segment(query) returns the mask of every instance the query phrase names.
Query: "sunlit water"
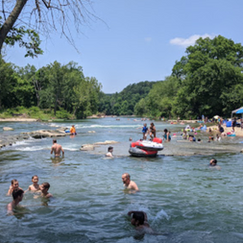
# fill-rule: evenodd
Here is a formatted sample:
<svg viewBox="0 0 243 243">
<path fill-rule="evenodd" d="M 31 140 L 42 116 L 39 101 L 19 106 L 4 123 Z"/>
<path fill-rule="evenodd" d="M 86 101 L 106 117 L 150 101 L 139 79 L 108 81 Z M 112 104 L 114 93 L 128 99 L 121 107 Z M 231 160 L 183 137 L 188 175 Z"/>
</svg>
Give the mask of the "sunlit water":
<svg viewBox="0 0 243 243">
<path fill-rule="evenodd" d="M 163 150 L 157 158 L 138 158 L 130 157 L 128 153 L 130 136 L 134 141 L 142 137 L 141 128 L 143 122 L 125 118 L 116 121 L 114 117 L 105 119 L 74 121 L 79 135 L 71 139 L 70 137 L 58 138 L 58 143 L 62 144 L 65 151 L 65 158 L 56 161 L 50 154 L 52 139 L 30 139 L 0 150 L 0 209 L 0 242 L 171 242 L 243 242 L 243 201 L 243 179 L 242 153 L 222 153 L 214 155 L 221 167 L 221 171 L 207 167 L 212 155 L 176 156 L 163 156 Z M 31 177 L 37 173 L 40 183 L 47 181 L 51 184 L 50 192 L 55 196 L 49 202 L 39 198 L 34 198 L 31 193 L 26 193 L 21 204 L 24 208 L 20 209 L 15 216 L 6 216 L 6 205 L 12 200 L 6 194 L 12 179 L 17 178 L 22 189 L 26 190 L 31 183 Z M 127 212 L 131 210 L 144 210 L 147 214 L 149 223 L 158 235 L 139 235 L 130 223 Z M 41 129 L 55 129 L 55 126 L 70 127 L 73 123 L 54 123 L 50 124 L 34 123 L 0 123 L 0 130 L 4 126 L 10 126 L 15 128 L 15 134 L 25 131 L 31 131 Z M 121 143 L 114 145 L 114 159 L 104 158 L 108 145 L 99 146 L 99 153 L 93 152 L 84 152 L 79 150 L 82 144 L 98 142 L 107 140 L 114 140 Z M 137 184 L 141 191 L 135 194 L 125 192 L 122 183 L 121 176 L 124 172 L 128 172 Z M 159 122 L 155 122 L 160 138 L 164 128 L 169 128 L 174 133 L 181 130 L 182 126 Z M 241 147 L 241 138 L 226 138 L 221 144 L 211 143 L 210 146 L 236 146 Z M 173 138 L 171 144 L 165 143 L 164 153 L 168 150 L 175 150 L 180 143 L 180 132 Z M 195 149 L 202 149 L 209 144 L 204 142 Z M 187 150 L 196 145 L 190 143 L 186 143 Z M 207 135 L 201 135 L 205 140 Z"/>
</svg>

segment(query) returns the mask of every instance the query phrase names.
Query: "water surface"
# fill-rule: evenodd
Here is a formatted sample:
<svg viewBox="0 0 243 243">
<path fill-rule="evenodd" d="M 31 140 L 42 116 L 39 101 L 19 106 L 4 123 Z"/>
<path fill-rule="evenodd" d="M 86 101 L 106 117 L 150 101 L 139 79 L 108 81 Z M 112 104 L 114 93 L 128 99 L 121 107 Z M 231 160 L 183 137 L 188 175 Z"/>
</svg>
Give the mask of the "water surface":
<svg viewBox="0 0 243 243">
<path fill-rule="evenodd" d="M 1 242 L 150 242 L 243 242 L 242 208 L 243 180 L 242 154 L 236 152 L 218 151 L 213 155 L 213 148 L 228 147 L 240 148 L 242 139 L 238 138 L 227 138 L 219 143 L 210 143 L 211 151 L 207 152 L 209 147 L 206 134 L 200 135 L 204 142 L 200 144 L 196 144 L 181 142 L 180 133 L 175 133 L 182 129 L 182 125 L 171 125 L 161 122 L 154 122 L 158 131 L 158 137 L 162 135 L 163 128 L 167 128 L 177 135 L 170 144 L 164 143 L 165 148 L 157 158 L 135 158 L 129 156 L 128 152 L 130 136 L 134 141 L 142 137 L 141 129 L 143 122 L 137 120 L 122 118 L 118 121 L 114 118 L 74 121 L 79 136 L 72 138 L 68 137 L 58 138 L 58 143 L 62 144 L 65 151 L 65 157 L 59 160 L 54 159 L 50 154 L 52 139 L 30 139 L 0 150 L 0 191 L 1 195 L 0 204 L 0 228 Z M 31 177 L 36 174 L 40 177 L 40 183 L 47 181 L 51 184 L 50 192 L 55 196 L 52 200 L 46 201 L 40 198 L 35 199 L 31 193 L 26 193 L 21 203 L 24 207 L 14 216 L 6 216 L 6 205 L 12 200 L 6 194 L 12 179 L 17 178 L 21 187 L 26 190 L 31 183 Z M 127 212 L 131 210 L 142 210 L 147 213 L 149 224 L 159 235 L 139 235 L 130 223 Z M 0 126 L 10 126 L 15 128 L 15 134 L 25 131 L 30 131 L 42 129 L 54 129 L 59 126 L 70 127 L 73 123 L 1 123 Z M 108 145 L 101 146 L 91 153 L 78 150 L 82 144 L 100 142 L 106 140 L 114 140 L 121 143 L 113 145 L 115 158 L 104 158 Z M 141 191 L 135 194 L 129 194 L 123 190 L 121 176 L 124 172 L 128 172 L 137 184 Z M 166 152 L 170 154 L 178 148 L 182 143 L 186 151 L 205 151 L 204 155 L 181 156 L 163 156 Z M 221 170 L 212 169 L 207 166 L 213 156 L 218 160 Z"/>
</svg>

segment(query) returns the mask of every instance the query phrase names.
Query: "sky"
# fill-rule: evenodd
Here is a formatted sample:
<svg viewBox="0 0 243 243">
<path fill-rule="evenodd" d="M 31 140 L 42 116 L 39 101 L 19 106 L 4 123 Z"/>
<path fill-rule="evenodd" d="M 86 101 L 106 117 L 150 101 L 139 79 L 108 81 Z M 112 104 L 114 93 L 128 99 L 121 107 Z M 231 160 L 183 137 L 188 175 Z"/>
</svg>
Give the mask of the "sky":
<svg viewBox="0 0 243 243">
<path fill-rule="evenodd" d="M 34 59 L 24 57 L 25 53 L 24 49 L 17 47 L 6 49 L 6 55 L 4 59 L 7 61 L 23 67 L 28 64 L 36 66 L 37 69 L 57 61 L 64 65 L 71 61 L 73 61 L 83 68 L 84 75 L 90 77 L 95 77 L 102 86 L 103 93 L 113 93 L 122 91 L 127 85 L 144 81 L 156 81 L 163 80 L 170 75 L 175 62 L 180 60 L 183 55 L 186 55 L 185 51 L 188 46 L 194 45 L 196 40 L 200 37 L 208 37 L 213 38 L 220 35 L 233 40 L 234 42 L 243 44 L 243 16 L 242 12 L 243 6 L 243 0 L 237 0 L 232 1 L 224 0 L 129 0 L 93 0 L 91 12 L 101 20 L 94 19 L 81 26 L 81 34 L 77 35 L 73 27 L 74 23 L 70 23 L 72 34 L 76 47 L 79 52 L 59 33 L 52 32 L 50 39 L 40 35 L 42 42 L 41 47 L 44 52 L 44 54 Z"/>
</svg>

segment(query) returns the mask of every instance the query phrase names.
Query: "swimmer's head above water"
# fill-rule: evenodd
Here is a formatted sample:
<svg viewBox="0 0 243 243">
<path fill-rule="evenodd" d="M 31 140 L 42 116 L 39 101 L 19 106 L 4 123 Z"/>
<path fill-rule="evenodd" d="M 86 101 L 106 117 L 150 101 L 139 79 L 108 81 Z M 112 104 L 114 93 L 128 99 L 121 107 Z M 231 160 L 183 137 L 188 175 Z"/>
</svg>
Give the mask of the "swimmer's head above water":
<svg viewBox="0 0 243 243">
<path fill-rule="evenodd" d="M 144 223 L 145 218 L 144 217 L 144 213 L 142 212 L 135 212 L 132 214 L 131 223 L 132 225 L 136 226 L 143 225 Z"/>
<path fill-rule="evenodd" d="M 216 166 L 217 164 L 217 160 L 213 158 L 213 159 L 210 160 L 210 162 L 209 166 Z"/>
</svg>

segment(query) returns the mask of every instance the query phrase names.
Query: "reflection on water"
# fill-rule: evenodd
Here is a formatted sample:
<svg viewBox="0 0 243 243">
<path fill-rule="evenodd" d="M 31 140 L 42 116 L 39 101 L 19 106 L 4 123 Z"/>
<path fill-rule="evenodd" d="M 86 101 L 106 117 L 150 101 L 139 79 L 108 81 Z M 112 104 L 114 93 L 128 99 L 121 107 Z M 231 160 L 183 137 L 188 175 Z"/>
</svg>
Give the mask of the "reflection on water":
<svg viewBox="0 0 243 243">
<path fill-rule="evenodd" d="M 60 157 L 62 156 L 57 156 L 53 157 L 50 157 L 51 160 L 54 165 L 60 165 L 60 163 L 64 160 L 64 156 Z"/>
<path fill-rule="evenodd" d="M 242 139 L 238 138 L 223 139 L 219 142 L 206 143 L 207 134 L 200 134 L 203 142 L 199 144 L 195 143 L 184 142 L 179 135 L 170 142 L 164 144 L 165 148 L 157 158 L 138 158 L 130 157 L 128 153 L 130 136 L 140 138 L 142 132 L 136 127 L 141 127 L 143 122 L 130 120 L 121 118 L 119 122 L 114 119 L 84 120 L 75 124 L 78 134 L 75 138 L 66 137 L 57 139 L 65 151 L 65 158 L 50 157 L 50 150 L 52 143 L 52 139 L 42 139 L 35 141 L 26 141 L 0 151 L 0 197 L 0 228 L 1 242 L 145 242 L 185 242 L 189 243 L 200 242 L 242 242 L 242 221 L 243 173 L 242 160 L 243 154 L 238 153 Z M 55 199 L 49 200 L 40 197 L 35 198 L 33 193 L 26 193 L 21 204 L 24 208 L 14 216 L 6 216 L 6 205 L 12 200 L 5 195 L 13 178 L 18 179 L 20 187 L 26 190 L 30 184 L 33 175 L 38 175 L 40 185 L 47 180 L 51 186 L 49 190 Z M 148 216 L 148 222 L 153 229 L 160 234 L 169 233 L 165 235 L 139 235 L 128 219 L 127 212 L 134 210 L 144 211 Z M 100 142 L 106 140 L 114 140 L 120 142 L 114 145 L 114 159 L 108 159 L 104 157 L 108 147 L 104 145 L 96 148 L 93 153 L 78 150 L 82 144 Z M 121 175 L 125 172 L 129 173 L 141 191 L 134 194 L 124 191 Z M 164 127 L 174 132 L 180 131 L 180 126 L 163 123 L 155 122 L 159 137 L 163 133 Z M 217 160 L 221 170 L 213 170 L 208 167 L 212 154 Z M 41 125 L 37 123 L 32 125 L 31 130 L 37 130 Z M 28 130 L 27 125 L 19 125 L 21 131 Z M 167 155 L 178 154 L 187 153 L 187 156 L 162 156 Z M 70 127 L 71 123 L 61 123 L 60 126 Z M 19 126 L 15 123 L 15 133 Z M 93 129 L 96 133 L 87 133 Z"/>
</svg>

